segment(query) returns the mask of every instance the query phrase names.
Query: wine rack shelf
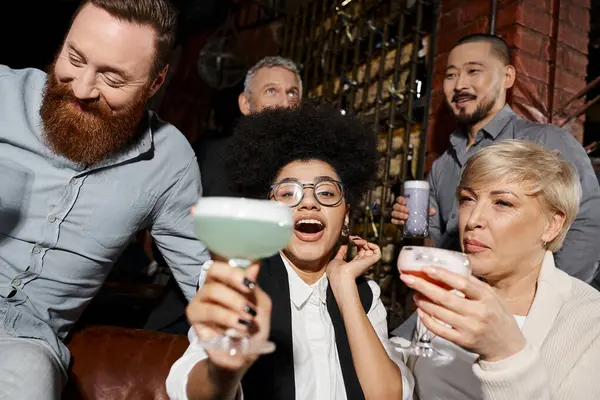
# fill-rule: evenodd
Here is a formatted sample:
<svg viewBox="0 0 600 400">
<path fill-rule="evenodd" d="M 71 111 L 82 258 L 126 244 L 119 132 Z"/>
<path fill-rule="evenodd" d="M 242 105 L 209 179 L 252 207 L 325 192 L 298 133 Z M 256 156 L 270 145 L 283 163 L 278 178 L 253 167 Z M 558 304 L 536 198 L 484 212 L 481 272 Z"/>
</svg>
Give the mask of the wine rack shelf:
<svg viewBox="0 0 600 400">
<path fill-rule="evenodd" d="M 352 212 L 351 231 L 379 244 L 382 249 L 382 261 L 367 273 L 382 287 L 382 298 L 388 310 L 390 328 L 395 328 L 412 313 L 412 305 L 405 286 L 400 283 L 395 263 L 400 248 L 404 243 L 397 227 L 391 224 L 391 210 L 395 197 L 401 193 L 402 182 L 408 179 L 422 179 L 431 83 L 433 57 L 439 1 L 411 0 L 305 0 L 296 13 L 287 17 L 281 54 L 294 60 L 300 67 L 305 97 L 317 103 L 332 103 L 343 113 L 354 113 L 371 125 L 376 136 L 381 157 L 375 186 Z"/>
</svg>

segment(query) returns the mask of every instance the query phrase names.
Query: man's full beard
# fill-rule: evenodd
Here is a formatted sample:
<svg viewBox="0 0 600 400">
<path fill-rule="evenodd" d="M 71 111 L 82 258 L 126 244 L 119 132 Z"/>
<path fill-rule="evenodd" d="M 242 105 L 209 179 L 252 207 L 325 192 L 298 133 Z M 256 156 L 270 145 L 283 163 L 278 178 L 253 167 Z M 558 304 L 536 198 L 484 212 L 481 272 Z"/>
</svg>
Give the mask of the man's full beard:
<svg viewBox="0 0 600 400">
<path fill-rule="evenodd" d="M 68 83 L 59 83 L 54 74 L 54 64 L 49 69 L 44 89 L 40 113 L 44 136 L 50 148 L 55 152 L 83 166 L 88 166 L 97 164 L 122 151 L 138 139 L 142 132 L 139 125 L 143 115 L 149 90 L 143 90 L 135 101 L 117 115 L 112 113 L 111 109 L 101 97 L 95 100 L 85 101 L 77 99 Z"/>
</svg>

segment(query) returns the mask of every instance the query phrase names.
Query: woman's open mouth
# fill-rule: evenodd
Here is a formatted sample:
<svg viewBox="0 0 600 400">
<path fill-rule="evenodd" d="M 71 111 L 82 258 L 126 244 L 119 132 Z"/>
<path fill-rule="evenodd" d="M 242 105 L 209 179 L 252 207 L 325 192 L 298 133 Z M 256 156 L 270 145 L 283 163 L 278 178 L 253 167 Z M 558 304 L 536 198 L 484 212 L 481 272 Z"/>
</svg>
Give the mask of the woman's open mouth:
<svg viewBox="0 0 600 400">
<path fill-rule="evenodd" d="M 294 229 L 294 233 L 301 241 L 311 242 L 319 240 L 324 234 L 325 227 L 324 223 L 320 220 L 315 218 L 309 217 L 302 217 L 298 219 L 297 218 Z"/>
</svg>

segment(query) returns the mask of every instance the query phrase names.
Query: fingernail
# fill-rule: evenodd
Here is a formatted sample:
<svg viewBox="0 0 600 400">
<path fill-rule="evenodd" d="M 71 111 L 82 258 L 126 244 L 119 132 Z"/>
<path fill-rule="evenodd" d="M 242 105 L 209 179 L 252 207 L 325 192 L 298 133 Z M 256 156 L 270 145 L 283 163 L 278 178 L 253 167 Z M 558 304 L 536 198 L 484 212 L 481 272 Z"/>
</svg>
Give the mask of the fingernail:
<svg viewBox="0 0 600 400">
<path fill-rule="evenodd" d="M 413 283 L 415 282 L 415 278 L 413 276 L 405 274 L 401 274 L 401 278 L 404 282 L 409 283 Z"/>
<path fill-rule="evenodd" d="M 244 307 L 244 312 L 248 313 L 249 314 L 254 317 L 258 314 L 257 313 L 255 309 L 248 305 Z"/>
<path fill-rule="evenodd" d="M 243 284 L 248 288 L 251 290 L 255 288 L 255 283 L 250 280 L 246 278 L 244 278 Z"/>
<path fill-rule="evenodd" d="M 438 272 L 437 271 L 435 268 L 431 267 L 425 267 L 424 266 L 423 271 L 429 275 L 434 275 Z"/>
<path fill-rule="evenodd" d="M 252 326 L 252 322 L 242 319 L 238 319 L 240 320 L 238 322 L 243 325 L 249 328 Z"/>
</svg>

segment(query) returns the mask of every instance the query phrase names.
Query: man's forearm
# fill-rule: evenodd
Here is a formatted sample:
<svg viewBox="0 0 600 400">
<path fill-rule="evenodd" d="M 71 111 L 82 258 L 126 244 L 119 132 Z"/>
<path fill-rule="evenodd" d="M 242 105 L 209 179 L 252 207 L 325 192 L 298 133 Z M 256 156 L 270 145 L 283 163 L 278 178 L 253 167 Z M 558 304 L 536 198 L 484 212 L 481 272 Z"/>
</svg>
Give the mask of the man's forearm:
<svg viewBox="0 0 600 400">
<path fill-rule="evenodd" d="M 188 378 L 187 387 L 187 392 L 188 400 L 231 400 L 235 399 L 244 371 L 232 371 L 224 369 L 214 365 L 208 358 L 197 363 L 191 371 Z"/>
</svg>

